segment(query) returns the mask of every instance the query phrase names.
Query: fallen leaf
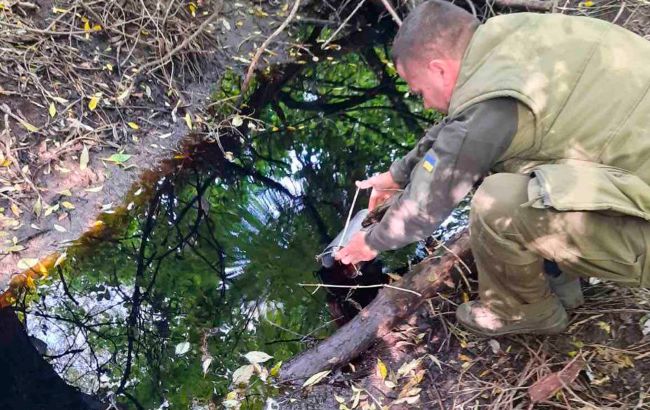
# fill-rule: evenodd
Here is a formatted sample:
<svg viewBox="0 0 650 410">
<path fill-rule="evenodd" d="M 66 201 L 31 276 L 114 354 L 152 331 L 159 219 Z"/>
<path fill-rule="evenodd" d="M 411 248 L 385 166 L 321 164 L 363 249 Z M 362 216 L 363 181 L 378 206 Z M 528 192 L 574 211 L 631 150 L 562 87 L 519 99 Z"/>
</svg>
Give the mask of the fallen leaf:
<svg viewBox="0 0 650 410">
<path fill-rule="evenodd" d="M 252 351 L 243 356 L 252 364 L 261 363 L 262 363 L 266 362 L 272 358 L 273 357 L 264 352 L 258 351 Z"/>
<path fill-rule="evenodd" d="M 32 208 L 33 211 L 36 216 L 40 216 L 40 215 L 42 212 L 42 201 L 40 197 L 35 201 L 35 202 Z"/>
<path fill-rule="evenodd" d="M 89 153 L 88 149 L 86 145 L 84 145 L 82 152 L 80 156 L 80 170 L 84 170 L 86 169 L 89 162 Z"/>
<path fill-rule="evenodd" d="M 67 253 L 65 252 L 60 255 L 59 256 L 56 260 L 53 266 L 56 267 L 58 266 L 65 261 L 67 257 Z"/>
<path fill-rule="evenodd" d="M 331 370 L 327 370 L 325 371 L 319 372 L 313 375 L 306 380 L 302 386 L 304 389 L 304 387 L 308 387 L 314 385 L 318 383 L 328 375 L 330 374 Z"/>
<path fill-rule="evenodd" d="M 101 94 L 97 93 L 99 94 L 94 94 L 91 98 L 88 104 L 88 108 L 92 111 L 95 110 L 100 100 L 101 96 Z"/>
<path fill-rule="evenodd" d="M 59 232 L 67 232 L 67 230 L 63 227 L 57 224 L 53 224 L 54 229 Z"/>
<path fill-rule="evenodd" d="M 421 358 L 417 359 L 415 359 L 407 363 L 404 363 L 398 370 L 397 374 L 400 376 L 406 375 L 412 371 L 420 364 Z"/>
<path fill-rule="evenodd" d="M 208 357 L 203 360 L 202 365 L 203 375 L 205 376 L 213 359 L 212 357 Z"/>
<path fill-rule="evenodd" d="M 274 365 L 270 370 L 270 376 L 275 377 L 279 376 L 279 372 L 283 362 L 281 361 L 280 361 Z"/>
<path fill-rule="evenodd" d="M 56 116 L 57 112 L 56 107 L 54 103 L 55 102 L 51 102 L 49 106 L 48 112 L 49 110 L 49 115 L 53 118 Z"/>
<path fill-rule="evenodd" d="M 242 125 L 243 124 L 243 120 L 241 116 L 239 115 L 235 115 L 232 120 L 232 124 L 234 127 L 238 127 Z"/>
<path fill-rule="evenodd" d="M 100 185 L 100 186 L 84 189 L 87 193 L 88 192 L 94 193 L 99 192 L 103 189 L 103 185 Z"/>
<path fill-rule="evenodd" d="M 22 212 L 20 209 L 15 203 L 11 203 L 10 208 L 12 212 L 15 216 L 20 217 L 20 215 Z"/>
<path fill-rule="evenodd" d="M 248 364 L 250 365 L 245 365 L 237 369 L 233 373 L 232 378 L 232 382 L 234 386 L 246 385 L 254 374 L 255 368 L 252 364 Z"/>
<path fill-rule="evenodd" d="M 189 342 L 185 341 L 187 342 L 182 342 L 176 345 L 175 348 L 175 354 L 181 356 L 179 355 L 183 355 L 189 351 L 191 346 Z"/>
<path fill-rule="evenodd" d="M 116 153 L 105 159 L 104 160 L 112 162 L 118 164 L 122 164 L 128 161 L 132 156 L 131 154 Z"/>
<path fill-rule="evenodd" d="M 17 268 L 23 270 L 31 269 L 31 268 L 35 266 L 39 263 L 39 259 L 29 258 L 22 258 L 24 259 L 20 259 L 17 263 Z"/>
<path fill-rule="evenodd" d="M 63 201 L 62 203 L 61 201 L 61 206 L 62 206 L 67 209 L 75 209 L 75 206 L 71 203 L 68 201 Z"/>
<path fill-rule="evenodd" d="M 542 378 L 533 384 L 528 389 L 528 393 L 532 402 L 535 403 L 547 400 L 551 397 L 564 386 L 570 385 L 577 377 L 579 373 L 585 366 L 585 362 L 581 360 L 574 360 L 567 364 L 561 371 L 550 374 Z"/>
<path fill-rule="evenodd" d="M 31 132 L 35 132 L 39 131 L 39 129 L 33 125 L 24 120 L 19 120 L 20 124 L 28 131 Z"/>
<path fill-rule="evenodd" d="M 377 362 L 377 372 L 380 377 L 382 381 L 386 379 L 388 373 L 386 365 L 378 357 Z"/>
<path fill-rule="evenodd" d="M 139 130 L 140 128 L 138 124 L 134 122 L 128 122 L 127 125 L 131 128 L 135 130 Z"/>
<path fill-rule="evenodd" d="M 188 111 L 184 117 L 184 121 L 185 120 L 187 126 L 190 130 L 194 128 L 193 127 L 191 116 L 189 112 Z"/>
</svg>

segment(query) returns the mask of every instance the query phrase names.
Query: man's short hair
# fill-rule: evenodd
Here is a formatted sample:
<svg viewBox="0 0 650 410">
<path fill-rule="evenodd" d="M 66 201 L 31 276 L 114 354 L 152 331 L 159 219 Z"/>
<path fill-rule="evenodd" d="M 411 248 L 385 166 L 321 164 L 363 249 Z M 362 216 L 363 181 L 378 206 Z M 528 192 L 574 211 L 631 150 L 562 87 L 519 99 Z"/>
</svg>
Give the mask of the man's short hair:
<svg viewBox="0 0 650 410">
<path fill-rule="evenodd" d="M 480 23 L 473 15 L 465 10 L 446 1 L 438 0 L 429 0 L 416 7 L 405 19 L 394 40 L 392 48 L 392 56 L 394 61 L 403 61 L 426 57 L 443 57 L 460 59 L 474 32 Z"/>
</svg>

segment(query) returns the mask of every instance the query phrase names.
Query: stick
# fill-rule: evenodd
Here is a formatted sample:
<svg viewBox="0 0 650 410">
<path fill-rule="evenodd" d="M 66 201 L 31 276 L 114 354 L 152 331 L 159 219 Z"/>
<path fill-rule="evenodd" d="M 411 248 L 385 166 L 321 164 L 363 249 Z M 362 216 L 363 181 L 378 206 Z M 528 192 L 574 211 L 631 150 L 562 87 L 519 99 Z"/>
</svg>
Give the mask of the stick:
<svg viewBox="0 0 650 410">
<path fill-rule="evenodd" d="M 351 13 L 327 40 L 322 44 L 321 49 L 325 49 L 326 47 L 331 41 L 343 28 L 347 23 L 356 13 L 363 5 L 365 2 L 365 0 L 361 0 L 354 10 Z"/>
<path fill-rule="evenodd" d="M 508 7 L 518 9 L 523 9 L 541 11 L 550 11 L 554 5 L 551 1 L 537 0 L 495 0 L 494 3 L 501 7 Z"/>
<path fill-rule="evenodd" d="M 252 60 L 243 83 L 240 94 L 239 103 L 246 92 L 253 74 L 255 68 L 262 54 L 266 49 L 273 39 L 281 33 L 289 24 L 296 14 L 300 4 L 300 0 L 296 0 L 292 9 L 290 13 L 285 20 L 263 43 L 258 49 Z"/>
<path fill-rule="evenodd" d="M 393 19 L 397 24 L 397 25 L 401 27 L 402 23 L 402 21 L 398 15 L 397 14 L 395 10 L 390 3 L 389 0 L 381 0 L 383 4 Z"/>
<path fill-rule="evenodd" d="M 319 284 L 309 284 L 299 283 L 298 286 L 309 287 L 318 287 L 341 288 L 355 289 L 372 288 L 389 288 L 411 293 L 421 297 L 423 295 L 420 293 L 412 290 L 399 287 L 387 284 L 365 285 L 341 285 Z"/>
</svg>

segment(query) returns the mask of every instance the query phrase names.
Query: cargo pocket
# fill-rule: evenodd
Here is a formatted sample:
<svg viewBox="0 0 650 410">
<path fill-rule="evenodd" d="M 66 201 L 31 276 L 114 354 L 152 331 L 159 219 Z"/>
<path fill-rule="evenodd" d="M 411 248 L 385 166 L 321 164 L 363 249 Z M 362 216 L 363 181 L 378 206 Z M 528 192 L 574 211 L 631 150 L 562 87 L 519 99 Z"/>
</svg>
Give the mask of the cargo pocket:
<svg viewBox="0 0 650 410">
<path fill-rule="evenodd" d="M 539 166 L 533 169 L 533 176 L 529 183 L 528 190 L 530 202 L 527 204 L 536 208 L 551 208 L 561 211 L 594 211 L 612 214 L 627 215 L 650 220 L 650 187 L 638 177 L 624 170 L 617 168 L 594 164 L 593 166 L 581 166 L 570 164 L 549 164 Z"/>
<path fill-rule="evenodd" d="M 550 208 L 561 212 L 555 216 L 566 237 L 566 247 L 557 250 L 560 258 L 557 262 L 563 264 L 575 273 L 611 280 L 631 286 L 638 286 L 642 279 L 647 251 L 645 233 L 648 229 L 650 217 L 650 186 L 633 174 L 617 168 L 599 165 L 583 166 L 568 164 L 550 164 L 536 167 L 528 186 L 529 202 L 523 205 L 535 208 Z M 589 211 L 584 214 L 579 213 L 563 214 L 570 211 L 582 212 Z"/>
</svg>

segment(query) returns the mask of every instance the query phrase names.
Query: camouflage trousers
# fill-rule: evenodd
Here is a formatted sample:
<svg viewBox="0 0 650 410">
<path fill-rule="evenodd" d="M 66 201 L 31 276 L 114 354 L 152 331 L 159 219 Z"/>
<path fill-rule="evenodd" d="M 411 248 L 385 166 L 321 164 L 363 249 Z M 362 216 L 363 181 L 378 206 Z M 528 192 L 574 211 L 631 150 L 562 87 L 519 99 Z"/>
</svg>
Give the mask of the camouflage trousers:
<svg viewBox="0 0 650 410">
<path fill-rule="evenodd" d="M 582 277 L 594 277 L 618 282 L 627 286 L 639 286 L 650 287 L 650 267 L 647 255 L 650 242 L 650 223 L 637 217 L 588 211 L 557 211 L 551 208 L 540 209 L 532 207 L 527 188 L 531 179 L 528 175 L 499 173 L 485 179 L 472 200 L 470 220 L 471 246 L 478 269 L 480 300 L 492 310 L 507 318 L 515 319 L 539 309 L 545 309 L 553 297 L 544 270 L 544 259 L 554 261 L 564 273 Z"/>
</svg>

